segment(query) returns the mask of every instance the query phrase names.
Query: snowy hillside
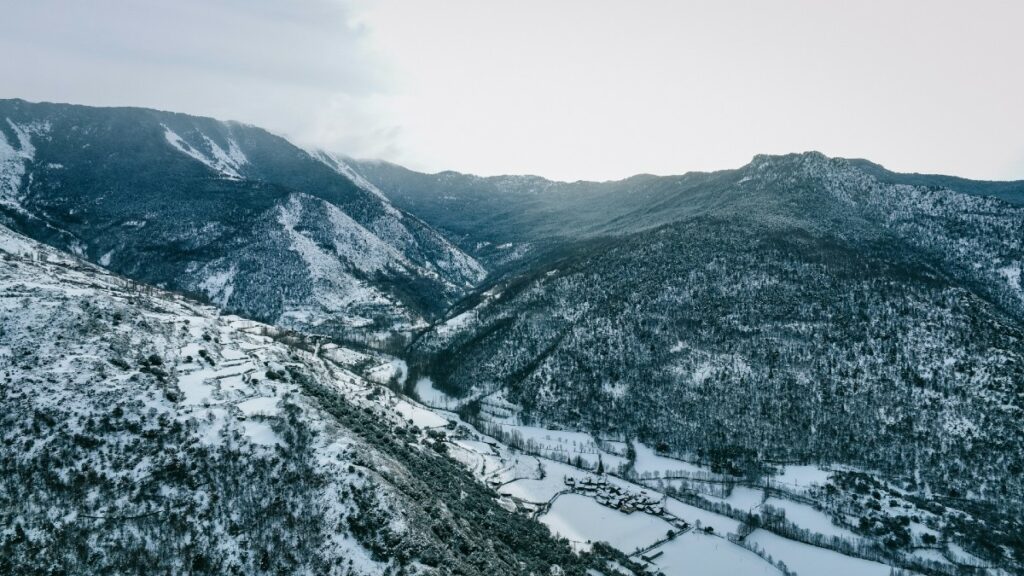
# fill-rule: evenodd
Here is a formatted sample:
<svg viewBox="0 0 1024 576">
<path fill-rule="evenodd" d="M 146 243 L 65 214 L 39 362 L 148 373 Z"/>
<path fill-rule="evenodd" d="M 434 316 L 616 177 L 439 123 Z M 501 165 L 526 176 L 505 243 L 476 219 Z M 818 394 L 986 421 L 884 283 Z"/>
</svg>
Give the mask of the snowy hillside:
<svg viewBox="0 0 1024 576">
<path fill-rule="evenodd" d="M 366 356 L 333 348 L 330 361 L 320 356 L 320 347 L 300 338 L 287 346 L 288 334 L 113 275 L 0 227 L 0 424 L 2 475 L 0 486 L 0 572 L 181 573 L 207 574 L 242 573 L 394 574 L 436 573 L 493 574 L 548 573 L 552 565 L 580 576 L 588 566 L 606 565 L 597 555 L 580 557 L 549 537 L 543 526 L 501 509 L 485 487 L 435 450 L 427 428 L 447 425 L 447 420 L 396 399 L 350 370 L 346 361 L 362 361 Z"/>
<path fill-rule="evenodd" d="M 1016 536 L 1024 525 L 1023 443 L 1024 301 L 1016 273 L 1024 259 L 1024 208 L 998 199 L 946 189 L 882 182 L 850 161 L 809 154 L 761 156 L 739 170 L 667 179 L 662 188 L 640 187 L 637 193 L 652 196 L 633 211 L 605 214 L 606 232 L 562 238 L 496 274 L 414 342 L 406 356 L 414 375 L 431 381 L 450 404 L 463 403 L 467 411 L 488 409 L 479 399 L 499 394 L 523 420 L 664 445 L 668 454 L 706 465 L 714 472 L 761 478 L 777 463 L 848 466 L 880 472 L 882 478 L 910 494 L 972 515 L 948 533 L 988 562 L 1014 564 L 1024 557 L 1024 547 Z M 852 526 L 861 533 L 885 533 L 892 548 L 911 549 L 911 540 L 899 525 L 873 520 L 869 501 L 849 505 L 863 521 Z"/>
<path fill-rule="evenodd" d="M 0 100 L 0 409 L 0 571 L 137 573 L 520 574 L 815 574 L 822 565 L 840 574 L 1009 574 L 1024 567 L 1024 427 L 1024 291 L 1024 208 L 1018 203 L 1021 185 L 891 173 L 871 163 L 804 154 L 761 156 L 733 171 L 562 184 L 531 176 L 473 177 L 450 172 L 430 175 L 298 147 L 253 126 L 144 109 L 102 109 Z"/>
<path fill-rule="evenodd" d="M 8 472 L 0 482 L 2 571 L 71 570 L 84 565 L 114 573 L 159 570 L 195 573 L 287 571 L 344 574 L 444 573 L 456 566 L 465 574 L 566 573 L 593 576 L 619 574 L 812 574 L 825 563 L 838 574 L 885 576 L 894 564 L 924 574 L 952 574 L 972 564 L 988 564 L 945 537 L 951 523 L 973 521 L 963 511 L 951 515 L 859 470 L 785 467 L 766 483 L 753 482 L 668 456 L 642 443 L 524 425 L 514 406 L 497 393 L 481 399 L 481 410 L 468 421 L 446 410 L 429 408 L 372 382 L 407 378 L 405 363 L 239 318 L 117 276 L 0 227 L 0 355 L 3 381 L 0 460 Z M 914 517 L 906 532 L 912 553 L 883 546 L 887 530 L 864 536 L 847 525 L 864 481 L 892 507 L 871 519 L 884 527 Z M 415 390 L 430 402 L 452 402 L 425 380 Z M 541 524 L 566 541 L 553 541 Z"/>
</svg>

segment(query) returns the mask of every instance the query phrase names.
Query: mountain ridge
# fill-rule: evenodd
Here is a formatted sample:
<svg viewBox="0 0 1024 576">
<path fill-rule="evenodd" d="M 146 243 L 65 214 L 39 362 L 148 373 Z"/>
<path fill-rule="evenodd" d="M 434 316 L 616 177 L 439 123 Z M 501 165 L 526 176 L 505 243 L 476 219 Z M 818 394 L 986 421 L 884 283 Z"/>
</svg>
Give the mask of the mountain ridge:
<svg viewBox="0 0 1024 576">
<path fill-rule="evenodd" d="M 395 204 L 419 216 L 434 227 L 447 233 L 461 248 L 492 266 L 501 268 L 532 251 L 543 251 L 551 245 L 575 238 L 625 234 L 674 222 L 704 210 L 713 210 L 722 195 L 743 184 L 743 178 L 751 176 L 757 165 L 768 159 L 789 163 L 801 158 L 829 158 L 818 151 L 783 155 L 757 155 L 747 164 L 739 168 L 712 172 L 695 172 L 674 176 L 639 175 L 619 181 L 558 183 L 538 177 L 481 177 L 448 171 L 436 174 L 423 174 L 388 163 L 349 161 L 355 170 L 384 190 Z M 1024 204 L 1024 182 L 984 182 L 953 178 L 924 176 L 910 183 L 934 187 L 950 183 L 973 195 L 992 196 L 1013 204 Z M 845 163 L 887 184 L 907 184 L 908 176 L 889 172 L 874 163 L 868 172 L 861 160 L 831 159 L 839 163 Z"/>
<path fill-rule="evenodd" d="M 760 156 L 740 170 L 675 180 L 687 186 L 649 189 L 660 194 L 661 205 L 624 203 L 621 213 L 602 213 L 601 235 L 579 226 L 547 247 L 539 247 L 543 225 L 517 238 L 535 251 L 491 276 L 466 303 L 414 341 L 409 353 L 412 369 L 461 402 L 470 414 L 502 399 L 516 405 L 525 421 L 662 443 L 670 453 L 731 473 L 756 475 L 765 462 L 846 464 L 876 470 L 910 490 L 971 512 L 1002 528 L 988 533 L 977 525 L 970 531 L 1018 548 L 1010 536 L 1024 519 L 1024 488 L 1014 477 L 1024 466 L 1010 447 L 1024 442 L 1019 423 L 1024 375 L 1024 295 L 1019 278 L 1024 265 L 1024 206 L 938 187 L 882 182 L 853 162 L 812 154 Z M 645 222 L 636 217 L 656 208 Z"/>
<path fill-rule="evenodd" d="M 827 466 L 846 475 L 839 497 L 817 495 L 842 526 L 908 557 L 916 552 L 910 516 L 884 508 L 881 493 L 912 499 L 929 512 L 929 529 L 993 566 L 1020 569 L 1024 555 L 1023 429 L 1024 405 L 1024 207 L 997 196 L 1014 195 L 1017 183 L 986 183 L 940 176 L 895 174 L 867 161 L 831 158 L 819 153 L 756 156 L 740 169 L 665 177 L 640 175 L 622 181 L 561 183 L 525 176 L 480 178 L 451 172 L 429 175 L 296 146 L 255 127 L 143 109 L 99 109 L 0 101 L 0 239 L 20 250 L 38 240 L 96 263 L 140 285 L 20 256 L 3 259 L 9 287 L 0 351 L 14 360 L 37 395 L 12 395 L 8 429 L 36 441 L 48 419 L 34 417 L 33 398 L 85 392 L 116 369 L 126 373 L 111 384 L 171 401 L 174 410 L 227 409 L 239 392 L 265 398 L 268 389 L 310 392 L 324 404 L 288 404 L 287 412 L 328 407 L 387 464 L 407 472 L 433 460 L 408 446 L 408 427 L 374 412 L 380 403 L 406 402 L 294 349 L 273 346 L 273 359 L 248 348 L 271 343 L 238 333 L 229 312 L 267 323 L 316 352 L 345 343 L 388 350 L 410 361 L 406 371 L 391 357 L 378 376 L 392 389 L 439 398 L 468 424 L 491 430 L 534 424 L 584 433 L 611 459 L 635 471 L 634 441 L 701 468 L 682 488 L 722 495 L 698 483 L 710 475 L 766 487 L 776 464 Z M 32 355 L 89 334 L 115 353 L 105 365 L 97 351 L 71 356 L 88 367 L 89 382 L 61 376 Z M 265 414 L 245 414 L 225 428 L 231 441 L 250 435 L 263 447 L 307 435 L 302 418 L 266 428 Z M 367 547 L 399 555 L 401 535 L 365 500 L 369 513 L 355 521 Z M 184 325 L 184 299 L 148 287 L 200 295 L 217 306 L 193 317 L 210 339 Z M 431 512 L 403 500 L 417 515 L 428 550 L 452 532 L 427 520 Z M 265 373 L 256 382 L 206 369 L 237 362 Z M 506 457 L 478 445 L 462 455 L 476 464 Z M 97 430 L 62 437 L 72 451 L 89 447 Z M 45 460 L 18 460 L 14 449 L 6 457 L 30 477 Z M 464 535 L 466 556 L 494 545 Z M 329 349 L 357 365 L 367 355 L 343 347 Z M 423 491 L 417 473 L 401 474 L 404 490 Z M 516 555 L 498 545 L 495 551 L 513 574 Z M 428 433 L 418 444 L 443 453 L 443 443 Z M 443 483 L 444 494 L 461 502 L 457 485 Z M 9 241 L 5 225 L 33 240 Z M 334 393 L 358 383 L 344 402 Z M 59 303 L 72 304 L 72 314 L 58 314 Z M 566 547 L 542 549 L 563 558 Z M 867 486 L 887 486 L 870 497 Z M 463 477 L 446 467 L 440 476 Z"/>
<path fill-rule="evenodd" d="M 0 101 L 0 184 L 0 219 L 19 230 L 144 281 L 206 296 L 228 310 L 263 320 L 335 333 L 349 332 L 353 338 L 381 338 L 382 328 L 418 326 L 481 279 L 485 269 L 420 220 L 397 209 L 364 182 L 356 182 L 342 170 L 272 134 L 244 124 L 136 108 L 101 109 L 77 106 L 31 104 L 23 101 Z M 277 275 L 260 269 L 267 250 L 276 254 L 270 261 L 281 267 Z M 267 286 L 276 286 L 277 298 L 265 293 Z"/>
</svg>

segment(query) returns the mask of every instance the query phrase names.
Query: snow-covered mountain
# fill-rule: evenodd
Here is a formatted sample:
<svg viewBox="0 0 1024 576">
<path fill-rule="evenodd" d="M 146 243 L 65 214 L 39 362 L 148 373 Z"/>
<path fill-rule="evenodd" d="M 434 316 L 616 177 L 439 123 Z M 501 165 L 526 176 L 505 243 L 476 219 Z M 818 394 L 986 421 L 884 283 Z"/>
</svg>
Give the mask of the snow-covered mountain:
<svg viewBox="0 0 1024 576">
<path fill-rule="evenodd" d="M 715 471 L 758 476 L 773 462 L 835 464 L 871 469 L 920 497 L 978 513 L 979 522 L 965 522 L 957 531 L 992 562 L 1021 562 L 1024 550 L 1014 538 L 1024 524 L 1023 452 L 1024 294 L 1019 276 L 1024 262 L 1024 207 L 972 191 L 881 180 L 859 162 L 808 154 L 757 157 L 741 169 L 679 177 L 636 177 L 634 190 L 619 200 L 601 184 L 589 189 L 495 192 L 515 223 L 529 221 L 534 210 L 564 215 L 562 229 L 553 215 L 531 227 L 492 227 L 490 213 L 454 210 L 446 222 L 438 216 L 447 202 L 471 203 L 472 192 L 453 188 L 450 201 L 421 189 L 424 212 L 441 229 L 463 228 L 463 248 L 477 242 L 526 244 L 529 251 L 500 268 L 443 321 L 418 337 L 407 354 L 412 369 L 472 409 L 481 409 L 497 395 L 521 409 L 522 420 L 663 444 L 668 453 L 711 466 Z M 849 513 L 865 515 L 865 533 L 874 530 L 867 508 L 852 507 Z M 573 211 L 588 199 L 605 210 Z M 404 188 L 400 195 L 414 199 L 415 190 Z M 494 263 L 495 250 L 479 254 Z M 387 179 L 375 183 L 389 194 Z M 893 536 L 894 548 L 908 542 Z M 475 229 L 474 214 L 486 222 Z M 522 208 L 512 199 L 526 195 Z"/>
<path fill-rule="evenodd" d="M 388 162 L 348 160 L 349 167 L 379 188 L 395 205 L 418 216 L 445 233 L 469 253 L 495 268 L 551 248 L 559 249 L 566 241 L 640 232 L 735 205 L 741 179 L 748 178 L 747 190 L 753 183 L 755 162 L 738 169 L 665 176 L 643 174 L 617 181 L 595 182 L 558 182 L 535 176 L 516 175 L 483 177 L 449 171 L 432 174 L 419 173 Z M 880 185 L 905 186 L 950 190 L 967 195 L 996 198 L 1010 204 L 1024 205 L 1024 181 L 988 182 L 938 175 L 896 173 L 865 160 L 842 160 L 862 178 L 869 176 Z"/>
<path fill-rule="evenodd" d="M 364 379 L 351 368 L 381 359 L 288 333 L 134 282 L 0 227 L 0 520 L 0 573 L 336 574 L 340 575 L 565 573 L 580 576 L 610 560 L 627 561 L 620 553 L 574 555 L 566 543 L 553 540 L 543 526 L 501 506 L 494 493 L 445 455 L 447 420 Z"/>
<path fill-rule="evenodd" d="M 285 326 L 333 334 L 357 340 L 384 340 L 391 332 L 423 325 L 483 279 L 483 267 L 421 221 L 392 206 L 371 184 L 356 176 L 341 159 L 319 152 L 310 153 L 260 129 L 242 124 L 143 109 L 106 109 L 0 100 L 0 220 L 18 231 L 145 282 L 206 297 L 222 309 Z"/>
<path fill-rule="evenodd" d="M 251 126 L 143 109 L 104 109 L 0 100 L 0 363 L 4 476 L 0 488 L 0 572 L 63 571 L 91 562 L 116 573 L 137 566 L 171 572 L 482 573 L 635 573 L 638 563 L 680 574 L 720 545 L 728 562 L 697 565 L 730 573 L 786 573 L 791 558 L 810 574 L 825 547 L 836 565 L 877 575 L 895 565 L 925 574 L 958 574 L 982 566 L 1014 573 L 1024 564 L 1024 451 L 1024 354 L 1024 185 L 893 173 L 867 161 L 828 158 L 816 153 L 756 157 L 740 169 L 662 177 L 643 175 L 616 182 L 553 182 L 529 175 L 482 178 L 449 172 L 430 175 L 297 146 Z M 533 516 L 589 554 L 576 555 L 523 515 Z M 615 490 L 574 483 L 612 471 Z M 699 534 L 696 519 L 715 528 Z"/>
<path fill-rule="evenodd" d="M 982 561 L 951 541 L 928 539 L 969 516 L 946 517 L 935 506 L 860 470 L 789 466 L 769 486 L 666 456 L 643 444 L 522 425 L 510 403 L 492 396 L 475 426 L 450 411 L 428 408 L 364 377 L 387 381 L 388 372 L 407 376 L 399 359 L 360 352 L 241 318 L 113 274 L 0 227 L 0 409 L 0 464 L 0 573 L 306 573 L 351 575 L 436 574 L 618 576 L 702 574 L 808 574 L 824 562 L 843 573 L 885 576 L 893 565 L 943 575 Z M 872 521 L 903 529 L 908 541 L 930 552 L 923 556 L 882 546 L 882 534 L 862 537 L 851 532 L 848 517 L 834 512 L 848 506 L 865 479 L 900 507 L 872 514 Z M 414 387 L 430 403 L 450 406 L 459 403 L 421 380 Z M 899 521 L 911 509 L 917 518 L 907 531 Z"/>
</svg>

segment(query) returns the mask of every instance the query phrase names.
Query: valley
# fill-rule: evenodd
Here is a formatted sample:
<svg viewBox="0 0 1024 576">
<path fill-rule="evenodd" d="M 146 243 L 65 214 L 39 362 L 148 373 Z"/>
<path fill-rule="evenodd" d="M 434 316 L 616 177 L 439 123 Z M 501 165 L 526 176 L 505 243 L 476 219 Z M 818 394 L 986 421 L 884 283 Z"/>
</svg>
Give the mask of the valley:
<svg viewBox="0 0 1024 576">
<path fill-rule="evenodd" d="M 400 360 L 370 351 L 361 352 L 235 316 L 221 316 L 208 307 L 129 282 L 1 229 L 4 268 L 3 355 L 10 363 L 4 378 L 21 383 L 18 391 L 8 389 L 4 397 L 9 416 L 24 415 L 57 427 L 43 439 L 52 455 L 71 425 L 76 443 L 90 450 L 67 453 L 72 475 L 54 485 L 53 500 L 32 499 L 34 511 L 21 507 L 3 543 L 9 563 L 18 559 L 19 539 L 48 547 L 62 542 L 37 514 L 59 514 L 67 527 L 130 521 L 144 535 L 155 527 L 145 517 L 195 519 L 197 513 L 212 514 L 203 485 L 189 481 L 173 490 L 163 452 L 138 452 L 139 441 L 112 440 L 110 428 L 93 428 L 96 417 L 122 432 L 176 443 L 174 434 L 186 434 L 177 458 L 217 483 L 231 479 L 216 470 L 216 455 L 226 448 L 257 465 L 315 475 L 329 484 L 290 491 L 299 506 L 317 505 L 312 534 L 337 521 L 359 530 L 353 506 L 374 505 L 333 496 L 371 484 L 378 498 L 403 498 L 385 487 L 400 482 L 402 463 L 376 446 L 381 437 L 362 437 L 323 403 L 326 395 L 395 428 L 401 440 L 427 447 L 432 467 L 450 458 L 487 488 L 494 505 L 523 518 L 535 518 L 579 553 L 590 553 L 600 541 L 625 555 L 613 573 L 683 574 L 698 568 L 702 574 L 812 573 L 810 567 L 825 560 L 841 574 L 888 574 L 893 563 L 920 574 L 955 574 L 972 565 L 986 565 L 953 542 L 925 538 L 944 531 L 946 519 L 904 501 L 887 506 L 880 518 L 914 517 L 910 532 L 912 551 L 890 554 L 877 537 L 855 534 L 854 515 L 835 513 L 835 492 L 843 492 L 845 474 L 871 479 L 873 475 L 845 467 L 784 466 L 762 483 L 716 473 L 701 465 L 668 457 L 639 442 L 522 424 L 518 408 L 497 395 L 483 400 L 484 408 L 467 423 L 458 405 L 433 406 L 405 397 L 372 379 L 401 384 L 407 372 Z M 160 479 L 161 499 L 145 490 L 92 495 L 90 507 L 68 517 L 56 490 L 79 469 L 110 478 Z M 326 540 L 316 557 L 344 556 L 355 573 L 385 573 L 392 564 L 375 546 L 394 546 L 364 537 L 346 541 Z M 229 533 L 207 534 L 226 555 L 191 561 L 224 567 L 251 561 Z M 63 321 L 89 328 L 58 353 L 41 344 L 53 333 L 74 334 L 47 312 L 43 302 L 61 303 Z M 14 503 L 15 478 L 30 473 L 42 453 L 30 451 L 18 457 L 8 451 L 3 457 L 17 474 L 2 484 L 6 503 Z M 446 396 L 424 380 L 416 386 L 424 397 L 445 401 Z M 251 477 L 249 489 L 273 489 L 279 479 Z M 163 542 L 154 533 L 144 546 L 158 552 Z M 896 487 L 875 484 L 890 498 L 901 492 Z M 420 522 L 403 503 L 403 522 Z M 309 461 L 298 460 L 298 442 L 307 447 Z M 195 469 L 205 451 L 213 468 Z M 61 358 L 60 363 L 37 363 L 36 356 Z M 387 538 L 405 539 L 415 524 Z M 232 499 L 233 489 L 221 485 L 218 494 Z M 104 538 L 123 545 L 117 530 Z M 56 378 L 77 384 L 46 385 Z M 249 510 L 240 500 L 231 509 Z"/>
<path fill-rule="evenodd" d="M 525 176 L 482 178 L 450 172 L 430 175 L 297 146 L 253 126 L 145 109 L 106 109 L 0 100 L 0 354 L 3 484 L 2 571 L 71 571 L 87 564 L 120 574 L 142 567 L 171 573 L 490 574 L 820 574 L 986 574 L 1014 574 L 1024 567 L 1024 347 L 1024 211 L 1020 185 L 890 172 L 875 164 L 812 153 L 757 157 L 733 171 L 569 184 Z"/>
<path fill-rule="evenodd" d="M 647 565 L 650 571 L 671 575 L 697 569 L 703 574 L 768 573 L 813 573 L 814 563 L 823 561 L 843 574 L 889 574 L 893 563 L 910 573 L 955 574 L 985 563 L 953 544 L 947 548 L 925 535 L 937 536 L 945 523 L 942 517 L 897 496 L 903 492 L 896 486 L 879 485 L 886 495 L 886 506 L 874 513 L 870 494 L 860 509 L 836 506 L 837 494 L 844 492 L 846 477 L 875 478 L 876 474 L 843 466 L 783 465 L 760 483 L 712 472 L 706 467 L 660 455 L 653 448 L 637 443 L 595 438 L 585 433 L 508 423 L 510 418 L 489 412 L 470 429 L 469 439 L 457 439 L 451 454 L 502 495 L 510 497 L 522 512 L 533 515 L 579 549 L 587 549 L 593 542 L 605 541 Z M 910 549 L 903 555 L 884 546 L 886 533 L 863 533 L 858 514 L 870 515 L 874 520 L 907 527 Z M 441 410 L 446 418 L 458 419 L 457 413 Z M 459 419 L 458 431 L 466 425 Z"/>
<path fill-rule="evenodd" d="M 432 571 L 468 574 L 510 574 L 557 569 L 578 576 L 612 562 L 630 563 L 625 556 L 604 548 L 579 557 L 535 523 L 502 507 L 491 491 L 443 454 L 448 420 L 366 379 L 349 368 L 374 357 L 336 347 L 307 346 L 305 337 L 218 311 L 175 294 L 140 285 L 0 227 L 0 404 L 3 408 L 0 491 L 0 573 L 75 572 L 135 573 L 156 570 L 195 574 L 313 571 L 326 574 L 395 575 Z"/>
</svg>

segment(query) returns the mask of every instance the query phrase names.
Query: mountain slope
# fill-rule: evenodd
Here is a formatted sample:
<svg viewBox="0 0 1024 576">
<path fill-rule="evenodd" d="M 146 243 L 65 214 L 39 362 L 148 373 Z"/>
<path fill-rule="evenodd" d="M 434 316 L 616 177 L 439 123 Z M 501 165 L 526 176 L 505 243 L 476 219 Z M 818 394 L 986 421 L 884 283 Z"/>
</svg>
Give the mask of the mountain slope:
<svg viewBox="0 0 1024 576">
<path fill-rule="evenodd" d="M 738 181 L 750 175 L 749 168 L 708 173 L 693 172 L 678 176 L 640 175 L 618 181 L 596 182 L 556 182 L 533 176 L 507 176 L 481 177 L 453 172 L 423 174 L 384 162 L 348 160 L 351 167 L 382 190 L 396 205 L 417 215 L 448 234 L 465 250 L 491 263 L 501 263 L 519 258 L 532 249 L 536 251 L 577 238 L 637 232 L 680 220 L 735 200 L 728 192 Z M 882 183 L 940 187 L 972 195 L 996 197 L 1015 204 L 1024 204 L 1024 182 L 984 182 L 944 176 L 893 173 L 867 161 L 855 160 L 850 163 Z"/>
<path fill-rule="evenodd" d="M 0 573 L 126 574 L 151 573 L 225 574 L 304 573 L 351 575 L 585 573 L 623 555 L 573 554 L 565 542 L 553 540 L 543 526 L 499 506 L 493 493 L 441 452 L 442 441 L 406 420 L 417 408 L 405 402 L 405 412 L 366 399 L 384 392 L 313 348 L 288 346 L 272 338 L 281 332 L 127 280 L 0 228 L 0 407 L 0 465 Z M 360 356 L 353 352 L 334 348 L 333 357 Z"/>
<path fill-rule="evenodd" d="M 863 159 L 849 161 L 860 170 L 885 183 L 944 188 L 968 194 L 994 197 L 1016 205 L 1024 205 L 1024 181 L 979 181 L 944 175 L 911 173 L 911 174 L 891 172 L 882 166 Z"/>
<path fill-rule="evenodd" d="M 223 309 L 265 321 L 354 338 L 383 338 L 389 328 L 408 329 L 441 312 L 484 276 L 483 268 L 421 221 L 395 208 L 367 183 L 354 181 L 339 162 L 297 148 L 283 139 L 251 126 L 144 109 L 105 109 L 9 100 L 0 102 L 0 218 L 12 228 L 144 282 L 207 297 Z"/>
<path fill-rule="evenodd" d="M 1022 554 L 1024 543 L 1014 537 L 1024 524 L 1024 487 L 1021 483 L 1024 403 L 1024 295 L 1019 275 L 1024 262 L 1024 209 L 997 200 L 944 190 L 882 183 L 847 161 L 808 154 L 758 158 L 743 169 L 705 176 L 711 187 L 681 196 L 701 201 L 674 210 L 673 223 L 627 234 L 594 236 L 564 243 L 558 251 L 496 279 L 414 343 L 415 369 L 448 393 L 466 398 L 507 398 L 524 409 L 524 418 L 663 444 L 674 454 L 709 464 L 718 470 L 757 475 L 771 462 L 813 462 L 855 465 L 880 471 L 909 489 L 988 519 L 989 527 L 972 529 Z"/>
</svg>

